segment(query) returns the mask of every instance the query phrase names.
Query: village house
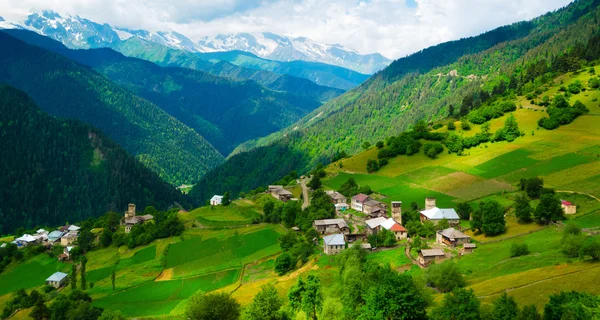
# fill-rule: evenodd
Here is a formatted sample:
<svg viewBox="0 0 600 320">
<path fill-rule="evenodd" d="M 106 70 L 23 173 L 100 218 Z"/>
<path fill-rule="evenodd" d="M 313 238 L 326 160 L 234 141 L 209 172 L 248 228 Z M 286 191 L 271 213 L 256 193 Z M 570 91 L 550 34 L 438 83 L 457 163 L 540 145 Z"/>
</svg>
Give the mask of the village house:
<svg viewBox="0 0 600 320">
<path fill-rule="evenodd" d="M 64 234 L 65 233 L 58 230 L 57 230 L 50 232 L 48 235 L 48 242 L 53 243 L 58 241 Z"/>
<path fill-rule="evenodd" d="M 370 217 L 372 218 L 381 217 L 387 217 L 387 208 L 386 204 L 383 203 L 375 200 L 370 199 L 366 201 L 365 201 L 363 205 L 363 210 L 362 212 L 366 214 Z"/>
<path fill-rule="evenodd" d="M 210 200 L 210 205 L 213 206 L 217 206 L 222 204 L 223 195 L 214 195 Z"/>
<path fill-rule="evenodd" d="M 56 272 L 46 279 L 46 284 L 47 284 L 54 287 L 55 288 L 59 288 L 65 284 L 67 280 L 68 276 L 66 273 L 60 272 Z"/>
<path fill-rule="evenodd" d="M 455 247 L 470 242 L 471 238 L 467 235 L 453 228 L 450 228 L 438 231 L 436 235 L 436 243 L 444 244 L 451 247 Z"/>
<path fill-rule="evenodd" d="M 387 230 L 392 232 L 395 236 L 397 241 L 408 238 L 407 237 L 407 231 L 405 228 L 392 218 L 388 218 L 386 221 L 381 224 L 381 227 L 385 228 Z"/>
<path fill-rule="evenodd" d="M 47 231 L 44 229 L 38 229 L 34 235 L 38 240 L 39 241 L 47 241 L 48 239 L 48 231 Z"/>
<path fill-rule="evenodd" d="M 333 205 L 338 204 L 346 204 L 347 200 L 347 198 L 339 192 L 331 190 L 326 191 L 326 193 L 332 200 Z"/>
<path fill-rule="evenodd" d="M 378 218 L 370 219 L 365 221 L 366 225 L 366 231 L 368 235 L 372 235 L 378 233 L 381 227 L 381 224 L 387 220 L 386 218 L 380 217 L 376 217 Z"/>
<path fill-rule="evenodd" d="M 576 214 L 576 205 L 570 202 L 565 200 L 561 200 L 561 206 L 565 214 Z"/>
<path fill-rule="evenodd" d="M 321 234 L 332 234 L 336 233 L 349 234 L 350 230 L 348 225 L 344 219 L 324 219 L 322 220 L 315 220 L 313 223 L 313 228 Z"/>
<path fill-rule="evenodd" d="M 356 211 L 363 212 L 363 207 L 365 202 L 371 199 L 368 195 L 366 195 L 361 193 L 356 195 L 351 198 L 351 208 Z"/>
<path fill-rule="evenodd" d="M 65 247 L 68 246 L 72 245 L 77 239 L 78 237 L 78 233 L 75 231 L 70 231 L 63 235 L 60 240 L 61 241 L 61 245 Z"/>
<path fill-rule="evenodd" d="M 453 208 L 441 209 L 436 206 L 436 202 L 435 198 L 426 198 L 426 209 L 420 212 L 420 218 L 421 222 L 430 221 L 435 224 L 442 220 L 446 219 L 450 225 L 458 225 L 460 221 L 459 216 Z"/>
<path fill-rule="evenodd" d="M 376 234 L 383 228 L 392 232 L 395 236 L 396 240 L 401 240 L 407 238 L 407 230 L 403 226 L 398 223 L 392 218 L 387 219 L 382 217 L 371 219 L 366 221 L 367 229 L 367 234 Z"/>
<path fill-rule="evenodd" d="M 74 247 L 72 246 L 71 246 L 64 247 L 63 252 L 63 253 L 59 255 L 58 259 L 60 260 L 58 261 L 63 261 L 68 260 L 70 259 L 70 255 L 71 251 Z"/>
<path fill-rule="evenodd" d="M 431 262 L 442 259 L 445 257 L 445 252 L 441 249 L 422 249 L 419 253 L 418 262 L 423 266 L 428 266 Z"/>
<path fill-rule="evenodd" d="M 475 248 L 476 248 L 476 244 L 474 243 L 464 243 L 462 248 L 461 248 L 459 252 L 461 256 L 462 255 L 463 255 L 472 253 Z"/>
<path fill-rule="evenodd" d="M 134 226 L 138 224 L 142 224 L 148 221 L 153 219 L 153 216 L 148 214 L 148 215 L 137 216 L 136 213 L 136 208 L 135 204 L 129 204 L 128 209 L 125 213 L 123 223 L 125 226 L 125 233 L 129 233 L 133 227 Z"/>
<path fill-rule="evenodd" d="M 35 236 L 27 234 L 24 234 L 24 235 L 20 237 L 13 240 L 12 243 L 17 245 L 18 248 L 20 248 L 38 243 L 40 241 Z"/>
<path fill-rule="evenodd" d="M 273 188 L 271 192 L 271 195 L 275 198 L 281 201 L 286 202 L 292 199 L 292 193 L 284 188 L 282 187 L 278 189 L 277 188 Z M 271 187 L 275 187 L 273 186 L 269 186 L 271 191 Z"/>
<path fill-rule="evenodd" d="M 345 245 L 346 245 L 345 241 L 344 236 L 343 234 L 334 234 L 323 237 L 324 246 L 324 250 L 325 254 L 330 255 L 336 254 L 341 252 L 341 251 L 345 250 Z"/>
</svg>

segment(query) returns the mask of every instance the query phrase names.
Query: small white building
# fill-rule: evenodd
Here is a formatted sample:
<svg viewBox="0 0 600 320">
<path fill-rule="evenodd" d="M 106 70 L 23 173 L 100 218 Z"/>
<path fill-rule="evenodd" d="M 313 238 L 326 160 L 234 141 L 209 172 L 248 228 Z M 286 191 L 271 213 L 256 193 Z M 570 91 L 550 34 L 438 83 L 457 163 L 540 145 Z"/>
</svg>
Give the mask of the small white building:
<svg viewBox="0 0 600 320">
<path fill-rule="evenodd" d="M 323 237 L 324 245 L 324 250 L 325 254 L 329 255 L 333 255 L 339 253 L 345 249 L 346 241 L 345 243 L 344 235 L 342 234 L 334 234 Z"/>
<path fill-rule="evenodd" d="M 221 195 L 214 195 L 210 200 L 210 205 L 213 206 L 221 205 L 222 203 L 223 196 Z"/>
<path fill-rule="evenodd" d="M 12 243 L 16 244 L 19 248 L 34 244 L 38 242 L 40 240 L 36 237 L 28 234 L 24 234 L 24 235 L 12 241 Z"/>
<path fill-rule="evenodd" d="M 576 205 L 566 200 L 561 200 L 561 206 L 565 214 L 576 214 Z"/>
<path fill-rule="evenodd" d="M 51 286 L 58 288 L 62 286 L 66 283 L 68 275 L 66 273 L 60 272 L 56 272 L 46 279 L 46 283 Z"/>
</svg>

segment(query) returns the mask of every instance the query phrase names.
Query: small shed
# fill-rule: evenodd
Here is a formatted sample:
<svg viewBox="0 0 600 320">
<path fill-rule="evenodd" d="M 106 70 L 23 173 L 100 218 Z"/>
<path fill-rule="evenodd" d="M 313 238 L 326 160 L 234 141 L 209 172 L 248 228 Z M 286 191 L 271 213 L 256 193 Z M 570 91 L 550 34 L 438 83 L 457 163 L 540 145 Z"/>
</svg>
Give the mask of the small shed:
<svg viewBox="0 0 600 320">
<path fill-rule="evenodd" d="M 418 260 L 419 262 L 422 266 L 426 266 L 428 265 L 433 261 L 439 260 L 444 258 L 445 254 L 443 250 L 441 249 L 423 249 L 419 251 L 419 256 Z"/>
<path fill-rule="evenodd" d="M 46 279 L 46 284 L 47 284 L 56 288 L 58 288 L 62 286 L 66 283 L 68 276 L 66 273 L 60 272 L 56 272 Z"/>
<path fill-rule="evenodd" d="M 461 255 L 468 254 L 472 253 L 475 248 L 476 248 L 476 244 L 474 243 L 464 243 L 462 248 L 460 249 L 460 253 Z"/>
<path fill-rule="evenodd" d="M 577 209 L 576 205 L 571 202 L 565 200 L 561 200 L 561 206 L 565 214 L 576 214 L 576 209 Z"/>
</svg>

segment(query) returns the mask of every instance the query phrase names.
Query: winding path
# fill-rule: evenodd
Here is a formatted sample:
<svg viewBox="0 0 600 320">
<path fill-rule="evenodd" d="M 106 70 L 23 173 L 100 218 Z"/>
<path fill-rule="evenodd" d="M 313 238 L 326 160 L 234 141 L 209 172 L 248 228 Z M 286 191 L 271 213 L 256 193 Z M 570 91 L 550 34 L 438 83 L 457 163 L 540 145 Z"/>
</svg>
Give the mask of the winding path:
<svg viewBox="0 0 600 320">
<path fill-rule="evenodd" d="M 305 178 L 301 180 L 301 185 L 303 196 L 303 200 L 302 209 L 304 209 L 309 206 L 310 202 L 308 191 L 308 186 L 307 188 L 306 182 L 307 178 Z"/>
</svg>

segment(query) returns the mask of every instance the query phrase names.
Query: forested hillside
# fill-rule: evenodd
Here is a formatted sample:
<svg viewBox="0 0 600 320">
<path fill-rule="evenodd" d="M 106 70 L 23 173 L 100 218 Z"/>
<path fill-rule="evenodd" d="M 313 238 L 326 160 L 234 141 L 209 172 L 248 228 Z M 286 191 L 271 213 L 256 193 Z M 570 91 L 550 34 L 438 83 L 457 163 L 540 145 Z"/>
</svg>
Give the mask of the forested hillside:
<svg viewBox="0 0 600 320">
<path fill-rule="evenodd" d="M 209 61 L 226 61 L 241 67 L 270 71 L 279 74 L 284 74 L 302 78 L 308 79 L 320 85 L 338 88 L 346 90 L 353 88 L 365 81 L 370 76 L 340 67 L 321 63 L 298 60 L 285 62 L 263 59 L 251 53 L 240 51 L 226 51 L 228 52 L 200 53 L 197 55 Z"/>
<path fill-rule="evenodd" d="M 207 140 L 226 157 L 239 143 L 265 136 L 288 126 L 321 105 L 321 99 L 329 100 L 338 94 L 334 89 L 314 97 L 305 97 L 265 88 L 253 81 L 236 81 L 212 75 L 205 72 L 175 67 L 161 67 L 151 62 L 135 58 L 130 58 L 110 49 L 71 50 L 51 39 L 26 30 L 6 30 L 5 32 L 30 44 L 37 45 L 89 66 L 106 76 L 117 84 L 150 101 L 183 123 L 196 131 Z M 282 77 L 281 81 L 287 80 Z"/>
<path fill-rule="evenodd" d="M 191 205 L 187 197 L 162 180 L 100 131 L 76 120 L 63 120 L 55 118 L 40 110 L 25 93 L 5 85 L 0 85 L 0 147 L 5 155 L 0 158 L 0 234 L 11 232 L 20 227 L 53 226 L 99 216 L 108 211 L 123 211 L 130 202 L 142 207 L 150 205 L 165 209 L 177 203 L 187 207 Z"/>
<path fill-rule="evenodd" d="M 127 91 L 91 69 L 55 53 L 27 44 L 4 33 L 0 33 L 0 83 L 5 83 L 24 91 L 45 111 L 56 116 L 79 119 L 103 131 L 165 180 L 173 184 L 195 181 L 201 175 L 221 162 L 224 158 L 203 137 L 153 104 Z"/>
<path fill-rule="evenodd" d="M 111 47 L 127 56 L 139 58 L 151 61 L 163 66 L 176 66 L 205 71 L 220 76 L 228 77 L 238 80 L 253 80 L 269 88 L 276 89 L 276 85 L 282 77 L 287 82 L 296 84 L 303 91 L 292 91 L 295 87 L 289 86 L 290 93 L 315 95 L 312 91 L 322 92 L 324 86 L 329 89 L 334 88 L 344 91 L 354 87 L 364 81 L 368 76 L 345 69 L 322 64 L 316 64 L 316 69 L 310 62 L 298 62 L 303 68 L 280 67 L 280 70 L 290 72 L 289 75 L 259 69 L 258 60 L 245 62 L 249 64 L 253 64 L 253 68 L 248 68 L 236 65 L 220 58 L 210 60 L 211 56 L 179 50 L 169 48 L 156 43 L 146 41 L 142 39 L 133 37 L 126 40 L 115 43 Z M 276 62 L 270 62 L 266 60 L 261 60 L 260 67 L 267 67 L 266 62 L 280 66 L 290 65 L 290 63 Z M 338 68 L 348 72 L 332 73 L 327 72 L 328 68 Z M 305 72 L 304 67 L 308 68 Z"/>
<path fill-rule="evenodd" d="M 580 0 L 564 8 L 527 22 L 497 29 L 476 37 L 443 44 L 422 51 L 397 61 L 359 87 L 326 104 L 287 129 L 262 139 L 242 145 L 236 152 L 251 151 L 239 157 L 253 158 L 253 148 L 266 146 L 283 141 L 288 145 L 290 153 L 304 157 L 308 165 L 294 169 L 304 171 L 320 161 L 328 161 L 340 152 L 351 154 L 361 149 L 361 145 L 366 142 L 374 143 L 395 135 L 409 128 L 418 120 L 438 120 L 450 116 L 458 118 L 481 106 L 515 94 L 542 94 L 534 91 L 538 86 L 562 73 L 575 70 L 600 57 L 599 39 L 600 1 Z M 243 181 L 245 176 L 255 174 L 233 170 L 227 173 L 220 171 L 220 175 L 232 175 Z M 199 184 L 211 191 L 220 191 L 214 186 L 223 184 L 212 179 Z M 282 164 L 279 159 L 262 159 L 274 163 Z M 227 185 L 228 189 L 237 190 L 236 185 Z M 255 188 L 257 185 L 249 185 L 245 188 Z M 226 164 L 221 169 L 231 167 Z"/>
</svg>

